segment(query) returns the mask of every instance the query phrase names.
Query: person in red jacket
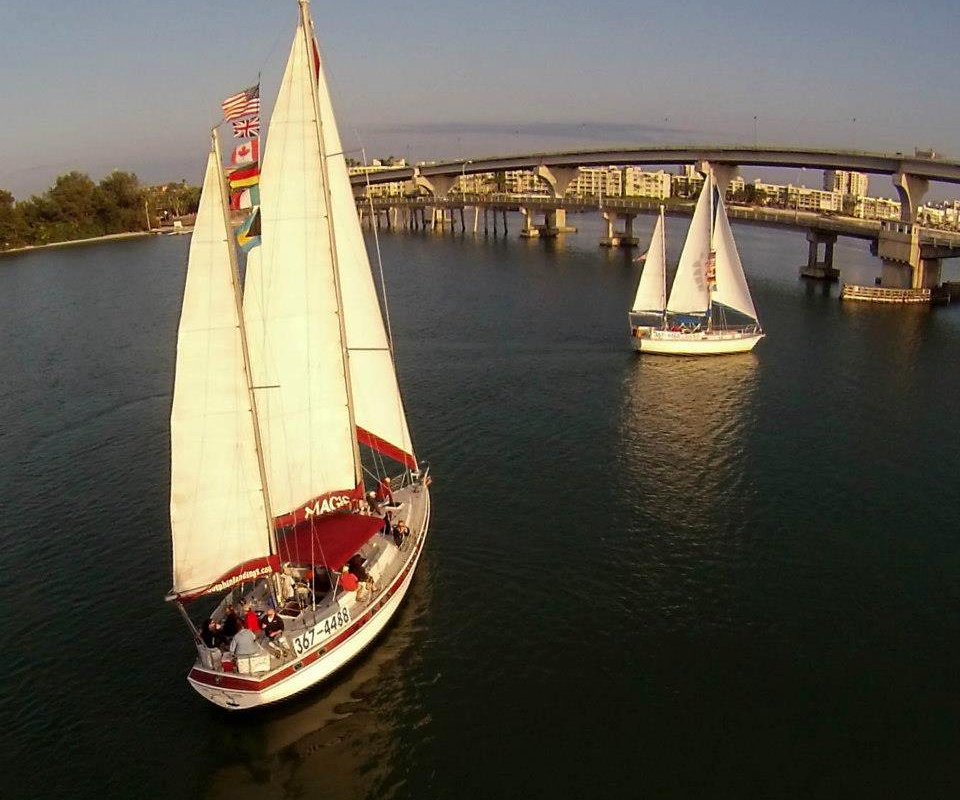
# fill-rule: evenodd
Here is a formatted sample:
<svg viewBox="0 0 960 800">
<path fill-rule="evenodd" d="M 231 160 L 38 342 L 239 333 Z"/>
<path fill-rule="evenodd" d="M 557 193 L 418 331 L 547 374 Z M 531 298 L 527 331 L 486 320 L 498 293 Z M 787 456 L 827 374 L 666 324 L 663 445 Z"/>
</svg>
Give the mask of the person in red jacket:
<svg viewBox="0 0 960 800">
<path fill-rule="evenodd" d="M 356 591 L 359 585 L 359 581 L 356 575 L 352 574 L 349 570 L 349 566 L 345 565 L 343 566 L 340 578 L 340 587 L 346 591 Z"/>
<path fill-rule="evenodd" d="M 256 634 L 260 634 L 262 629 L 257 615 L 252 608 L 251 604 L 247 603 L 245 607 L 244 627 Z"/>
<path fill-rule="evenodd" d="M 385 502 L 390 505 L 394 505 L 394 499 L 392 493 L 392 487 L 390 477 L 385 477 L 378 483 L 376 491 L 375 498 L 378 502 Z"/>
</svg>

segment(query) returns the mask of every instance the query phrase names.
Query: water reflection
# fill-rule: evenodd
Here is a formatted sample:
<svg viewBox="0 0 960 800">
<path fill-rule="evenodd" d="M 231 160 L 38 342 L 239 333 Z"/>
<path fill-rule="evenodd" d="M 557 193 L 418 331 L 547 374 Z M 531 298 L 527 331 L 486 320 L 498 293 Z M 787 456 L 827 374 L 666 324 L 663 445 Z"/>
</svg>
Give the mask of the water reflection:
<svg viewBox="0 0 960 800">
<path fill-rule="evenodd" d="M 701 521 L 743 478 L 744 431 L 753 419 L 753 400 L 758 381 L 758 361 L 753 353 L 738 355 L 703 359 L 647 356 L 636 358 L 625 373 L 620 431 L 620 475 L 633 486 L 645 512 L 672 524 Z"/>
<path fill-rule="evenodd" d="M 845 301 L 840 304 L 844 322 L 862 335 L 856 338 L 851 337 L 851 344 L 859 350 L 858 356 L 864 364 L 874 361 L 880 354 L 896 368 L 891 374 L 901 379 L 912 373 L 936 311 L 928 304 L 880 304 L 865 302 Z"/>
<path fill-rule="evenodd" d="M 396 789 L 397 775 L 403 773 L 401 753 L 407 728 L 425 723 L 419 717 L 418 687 L 409 680 L 420 664 L 420 650 L 413 644 L 422 637 L 431 594 L 428 561 L 425 555 L 404 604 L 390 626 L 362 657 L 328 684 L 274 708 L 250 715 L 232 717 L 218 729 L 222 737 L 214 748 L 220 768 L 211 772 L 204 795 L 211 800 L 235 800 L 246 798 L 293 798 L 322 796 L 330 798 L 389 797 Z"/>
</svg>

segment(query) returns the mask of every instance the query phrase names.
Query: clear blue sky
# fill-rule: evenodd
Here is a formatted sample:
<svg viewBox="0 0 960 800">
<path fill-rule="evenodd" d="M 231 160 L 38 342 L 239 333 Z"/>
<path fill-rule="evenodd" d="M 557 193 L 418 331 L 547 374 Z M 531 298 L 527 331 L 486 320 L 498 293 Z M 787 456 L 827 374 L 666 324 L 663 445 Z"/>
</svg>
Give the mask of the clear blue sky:
<svg viewBox="0 0 960 800">
<path fill-rule="evenodd" d="M 909 6 L 889 0 L 664 2 L 503 0 L 344 3 L 313 0 L 313 10 L 346 149 L 364 143 L 371 157 L 388 153 L 418 160 L 558 149 L 587 144 L 753 142 L 755 115 L 761 143 L 908 151 L 929 145 L 952 157 L 960 157 L 960 104 L 956 87 L 960 61 L 956 7 L 940 0 Z M 217 119 L 219 99 L 255 81 L 262 69 L 266 104 L 271 104 L 297 15 L 294 0 L 0 0 L 0 186 L 23 198 L 46 187 L 57 174 L 77 167 L 97 178 L 115 168 L 135 170 L 143 180 L 200 179 L 208 125 Z M 796 177 L 813 186 L 818 177 Z"/>
</svg>

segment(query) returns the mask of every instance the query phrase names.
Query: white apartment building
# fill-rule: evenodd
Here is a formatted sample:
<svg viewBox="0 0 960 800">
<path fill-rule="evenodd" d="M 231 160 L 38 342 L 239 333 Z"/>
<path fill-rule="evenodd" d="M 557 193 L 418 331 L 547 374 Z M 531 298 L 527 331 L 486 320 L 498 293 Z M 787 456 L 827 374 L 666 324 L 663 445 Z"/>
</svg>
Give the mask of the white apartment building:
<svg viewBox="0 0 960 800">
<path fill-rule="evenodd" d="M 839 192 L 818 190 L 800 186 L 787 185 L 786 190 L 786 208 L 820 213 L 841 211 L 843 195 Z"/>
<path fill-rule="evenodd" d="M 661 170 L 657 172 L 646 172 L 637 167 L 628 166 L 623 169 L 623 196 L 632 197 L 648 197 L 658 199 L 668 199 L 671 195 L 671 175 Z"/>
<path fill-rule="evenodd" d="M 550 188 L 531 172 L 526 170 L 514 170 L 504 172 L 505 177 L 506 191 L 509 193 L 531 195 L 546 195 Z"/>
<path fill-rule="evenodd" d="M 577 176 L 570 184 L 565 193 L 567 197 L 583 198 L 588 197 L 618 197 L 623 196 L 623 173 L 619 167 L 579 167 Z"/>
<path fill-rule="evenodd" d="M 348 174 L 352 176 L 376 173 L 392 170 L 405 168 L 407 165 L 405 160 L 399 160 L 386 166 L 379 160 L 375 159 L 368 165 L 361 165 L 348 167 Z M 369 197 L 402 197 L 405 192 L 405 185 L 403 181 L 370 185 L 367 190 Z"/>
<path fill-rule="evenodd" d="M 948 220 L 947 213 L 947 209 L 922 205 L 917 210 L 917 222 L 920 224 L 935 227 L 942 227 L 946 225 Z"/>
<path fill-rule="evenodd" d="M 858 197 L 866 196 L 868 192 L 869 177 L 865 174 L 851 171 L 835 170 L 824 170 L 823 190 L 837 193 Z"/>
<path fill-rule="evenodd" d="M 883 198 L 866 197 L 858 197 L 853 210 L 854 217 L 865 219 L 899 220 L 901 215 L 901 202 Z"/>
</svg>

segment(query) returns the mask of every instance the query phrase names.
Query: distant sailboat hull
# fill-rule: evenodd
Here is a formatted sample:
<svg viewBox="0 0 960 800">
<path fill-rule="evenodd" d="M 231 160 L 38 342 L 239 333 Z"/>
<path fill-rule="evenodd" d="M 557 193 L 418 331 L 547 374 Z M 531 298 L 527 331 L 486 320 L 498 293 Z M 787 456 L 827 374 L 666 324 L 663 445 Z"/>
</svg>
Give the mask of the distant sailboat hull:
<svg viewBox="0 0 960 800">
<path fill-rule="evenodd" d="M 689 332 L 668 331 L 650 328 L 635 328 L 631 338 L 634 349 L 639 352 L 667 355 L 693 356 L 734 354 L 751 351 L 764 336 L 764 333 L 735 331 Z"/>
<path fill-rule="evenodd" d="M 204 698 L 226 710 L 246 710 L 283 701 L 326 680 L 362 653 L 388 625 L 400 608 L 412 581 L 429 531 L 430 513 L 429 490 L 425 486 L 421 490 L 425 505 L 422 532 L 412 540 L 405 563 L 392 580 L 360 608 L 351 609 L 352 618 L 347 630 L 318 643 L 314 647 L 275 670 L 254 676 L 229 673 L 196 665 L 188 675 L 188 682 Z"/>
</svg>

